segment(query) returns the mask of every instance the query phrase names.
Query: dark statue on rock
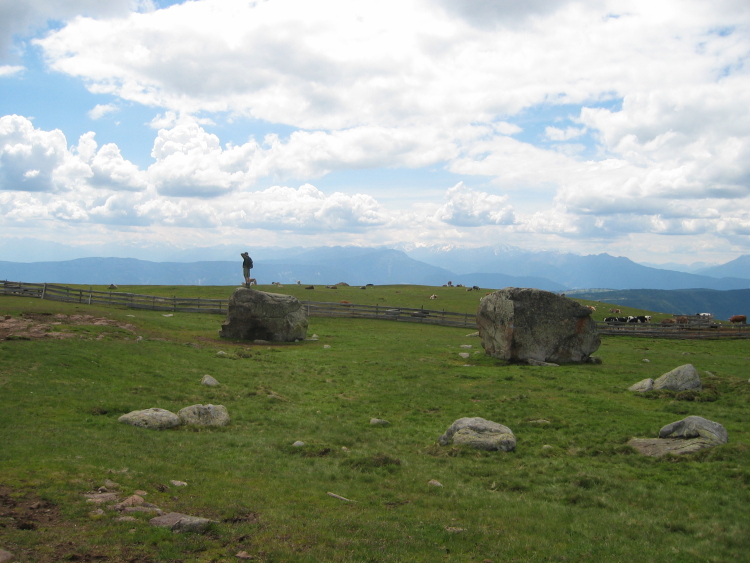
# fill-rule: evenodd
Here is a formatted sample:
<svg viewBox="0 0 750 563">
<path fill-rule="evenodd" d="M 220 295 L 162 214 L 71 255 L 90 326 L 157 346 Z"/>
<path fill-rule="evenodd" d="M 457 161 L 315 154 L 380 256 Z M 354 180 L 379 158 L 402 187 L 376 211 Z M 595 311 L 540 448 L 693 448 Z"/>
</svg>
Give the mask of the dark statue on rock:
<svg viewBox="0 0 750 563">
<path fill-rule="evenodd" d="M 601 342 L 595 322 L 590 315 L 592 310 L 570 299 L 542 290 L 526 288 L 506 288 L 483 297 L 477 313 L 477 324 L 484 349 L 487 355 L 513 362 L 548 362 L 557 363 L 594 362 L 590 355 L 599 348 Z"/>
<path fill-rule="evenodd" d="M 223 338 L 250 340 L 262 340 L 276 342 L 291 342 L 305 339 L 308 326 L 308 319 L 307 312 L 299 300 L 294 296 L 263 292 L 247 288 L 236 288 L 229 302 L 227 318 L 218 335 Z"/>
</svg>

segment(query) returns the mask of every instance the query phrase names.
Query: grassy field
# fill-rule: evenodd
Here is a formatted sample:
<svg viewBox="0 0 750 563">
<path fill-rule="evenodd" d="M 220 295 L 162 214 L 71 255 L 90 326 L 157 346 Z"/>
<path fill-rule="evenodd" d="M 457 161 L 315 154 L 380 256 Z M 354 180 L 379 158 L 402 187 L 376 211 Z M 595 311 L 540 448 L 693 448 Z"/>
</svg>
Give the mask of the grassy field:
<svg viewBox="0 0 750 563">
<path fill-rule="evenodd" d="M 510 366 L 484 356 L 479 340 L 464 329 L 380 321 L 311 318 L 309 332 L 320 340 L 272 346 L 219 341 L 216 333 L 223 319 L 218 315 L 178 314 L 91 307 L 22 298 L 0 297 L 0 314 L 42 319 L 57 315 L 95 315 L 134 325 L 136 330 L 76 323 L 63 316 L 53 331 L 74 333 L 73 339 L 0 340 L 0 545 L 23 562 L 82 561 L 236 561 L 240 550 L 263 562 L 516 561 L 750 561 L 750 381 L 750 341 L 680 341 L 605 337 L 598 353 L 604 364 L 553 368 Z M 108 478 L 118 482 L 123 497 L 140 488 L 161 509 L 207 517 L 218 521 L 204 534 L 177 534 L 150 527 L 144 515 L 135 522 L 117 522 L 113 512 L 93 517 L 82 493 L 96 489 Z M 690 414 L 723 423 L 731 443 L 681 458 L 646 459 L 625 446 L 631 436 L 655 437 L 660 427 Z M 398 286 L 370 289 L 306 290 L 288 286 L 281 290 L 309 299 L 330 295 L 360 303 L 382 298 L 390 305 L 474 311 L 480 294 L 453 289 Z M 117 423 L 120 414 L 153 406 L 175 411 L 196 403 L 226 405 L 233 423 L 223 429 L 148 431 Z M 480 452 L 435 444 L 454 419 L 476 415 L 510 426 L 519 442 L 514 453 Z M 668 394 L 643 396 L 626 392 L 628 385 L 689 362 L 697 367 L 714 402 L 680 401 Z M 226 297 L 231 288 L 136 288 L 119 290 L 162 295 Z M 214 376 L 222 385 L 213 389 L 198 384 L 204 373 Z M 389 420 L 389 427 L 370 426 L 371 416 Z M 473 346 L 469 360 L 458 357 L 467 343 Z M 330 491 L 356 502 L 346 503 L 327 495 Z M 186 481 L 187 487 L 175 488 L 170 480 Z M 444 486 L 427 485 L 434 478 Z"/>
</svg>

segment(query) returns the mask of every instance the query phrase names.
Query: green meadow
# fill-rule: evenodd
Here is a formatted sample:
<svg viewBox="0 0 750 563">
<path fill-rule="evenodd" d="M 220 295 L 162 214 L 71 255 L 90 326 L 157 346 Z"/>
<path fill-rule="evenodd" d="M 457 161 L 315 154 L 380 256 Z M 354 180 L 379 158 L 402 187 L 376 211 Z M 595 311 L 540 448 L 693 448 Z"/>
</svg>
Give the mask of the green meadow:
<svg viewBox="0 0 750 563">
<path fill-rule="evenodd" d="M 69 339 L 0 340 L 0 547 L 15 553 L 17 561 L 206 562 L 237 561 L 239 551 L 261 562 L 385 562 L 626 561 L 750 561 L 750 342 L 746 340 L 677 341 L 627 337 L 602 337 L 601 365 L 572 365 L 550 368 L 510 365 L 485 356 L 479 340 L 466 329 L 375 320 L 311 318 L 308 335 L 317 334 L 319 340 L 267 346 L 218 339 L 222 316 L 133 310 L 2 296 L 0 315 L 55 320 L 54 315 L 92 315 L 135 325 L 135 330 L 56 319 L 51 331 L 73 333 Z M 424 308 L 473 313 L 484 293 L 447 288 L 400 286 L 304 290 L 304 286 L 260 287 L 303 299 Z M 204 534 L 177 534 L 148 525 L 149 516 L 136 514 L 136 522 L 117 522 L 113 510 L 97 516 L 81 493 L 97 490 L 108 478 L 118 483 L 122 499 L 140 489 L 160 508 L 216 520 Z M 730 443 L 683 457 L 647 458 L 625 445 L 632 436 L 656 437 L 661 426 L 695 414 L 725 425 Z M 196 403 L 226 405 L 233 422 L 224 428 L 151 431 L 120 424 L 117 417 L 133 410 L 158 407 L 174 411 Z M 485 452 L 436 444 L 453 420 L 476 415 L 512 428 L 519 444 L 513 453 Z M 670 393 L 637 395 L 626 391 L 631 384 L 691 362 L 700 372 L 707 394 L 684 401 Z M 118 291 L 179 297 L 229 298 L 232 287 L 132 286 Z M 222 384 L 214 389 L 199 384 L 202 375 L 210 374 Z M 595 303 L 597 320 L 609 315 L 607 304 Z M 391 422 L 386 428 L 369 424 L 373 416 Z M 623 308 L 624 315 L 649 313 Z M 176 488 L 171 480 L 188 482 Z"/>
</svg>

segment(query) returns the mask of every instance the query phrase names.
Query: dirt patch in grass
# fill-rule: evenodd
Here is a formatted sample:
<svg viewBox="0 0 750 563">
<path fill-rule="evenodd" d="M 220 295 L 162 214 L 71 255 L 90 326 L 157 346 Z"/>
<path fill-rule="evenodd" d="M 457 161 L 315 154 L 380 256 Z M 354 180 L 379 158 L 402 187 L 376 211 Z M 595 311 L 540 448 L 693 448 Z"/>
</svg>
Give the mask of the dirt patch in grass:
<svg viewBox="0 0 750 563">
<path fill-rule="evenodd" d="M 42 313 L 21 313 L 18 317 L 7 315 L 0 319 L 0 340 L 36 340 L 44 338 L 52 338 L 59 339 L 81 337 L 81 334 L 69 330 L 68 327 L 79 326 L 111 327 L 125 330 L 134 334 L 136 329 L 134 325 L 103 317 L 95 317 L 91 315 L 73 315 Z"/>
</svg>

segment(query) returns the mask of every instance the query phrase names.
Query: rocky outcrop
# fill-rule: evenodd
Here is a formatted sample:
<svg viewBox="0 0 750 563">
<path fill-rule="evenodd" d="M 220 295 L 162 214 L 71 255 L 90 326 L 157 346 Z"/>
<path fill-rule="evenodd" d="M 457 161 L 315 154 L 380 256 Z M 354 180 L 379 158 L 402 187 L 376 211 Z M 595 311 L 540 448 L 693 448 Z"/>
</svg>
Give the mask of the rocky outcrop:
<svg viewBox="0 0 750 563">
<path fill-rule="evenodd" d="M 182 423 L 186 425 L 203 426 L 226 426 L 230 421 L 227 409 L 222 405 L 215 405 L 209 404 L 207 405 L 197 404 L 181 409 L 177 414 Z"/>
<path fill-rule="evenodd" d="M 506 288 L 486 296 L 481 300 L 477 315 L 477 324 L 486 354 L 499 359 L 525 363 L 529 360 L 556 363 L 589 362 L 592 353 L 598 349 L 601 343 L 595 322 L 590 316 L 591 310 L 570 299 L 543 290 L 524 288 Z"/>
<path fill-rule="evenodd" d="M 668 454 L 681 455 L 692 453 L 708 448 L 727 443 L 728 439 L 728 434 L 725 428 L 720 424 L 698 416 L 689 416 L 684 419 L 667 425 L 661 428 L 658 438 L 633 438 L 627 443 L 641 454 L 649 456 L 660 457 Z"/>
<path fill-rule="evenodd" d="M 465 417 L 455 421 L 439 439 L 439 444 L 444 446 L 452 443 L 456 445 L 467 445 L 477 449 L 494 451 L 498 450 L 511 451 L 515 449 L 516 440 L 512 430 L 501 424 L 478 417 Z"/>
<path fill-rule="evenodd" d="M 157 430 L 161 430 L 175 427 L 181 424 L 180 418 L 175 414 L 168 410 L 157 408 L 150 408 L 143 410 L 133 411 L 119 417 L 119 422 L 143 428 Z"/>
<path fill-rule="evenodd" d="M 262 340 L 274 342 L 291 342 L 305 339 L 308 326 L 307 312 L 298 299 L 293 296 L 264 292 L 246 288 L 237 288 L 229 301 L 227 319 L 219 333 L 220 337 L 227 338 L 249 340 Z"/>
<path fill-rule="evenodd" d="M 673 391 L 681 391 L 694 389 L 699 391 L 702 390 L 702 384 L 698 372 L 692 364 L 685 364 L 666 373 L 654 381 L 653 390 L 667 389 Z"/>
</svg>

